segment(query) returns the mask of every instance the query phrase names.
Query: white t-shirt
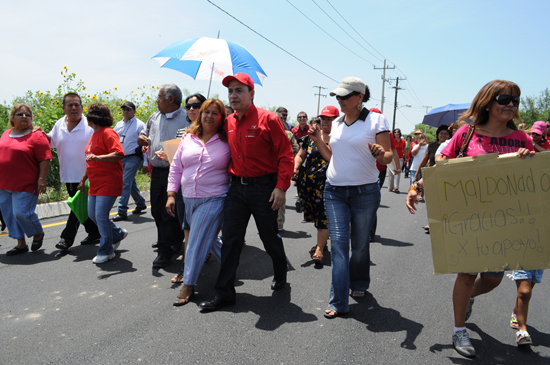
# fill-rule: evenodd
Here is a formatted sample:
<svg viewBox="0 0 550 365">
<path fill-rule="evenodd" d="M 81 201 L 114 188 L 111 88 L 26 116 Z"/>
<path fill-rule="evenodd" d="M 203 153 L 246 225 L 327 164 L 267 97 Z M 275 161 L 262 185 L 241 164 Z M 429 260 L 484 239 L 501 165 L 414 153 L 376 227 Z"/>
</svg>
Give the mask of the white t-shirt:
<svg viewBox="0 0 550 365">
<path fill-rule="evenodd" d="M 379 172 L 376 166 L 376 160 L 372 155 L 367 143 L 376 143 L 376 135 L 383 132 L 390 132 L 389 124 L 384 115 L 372 112 L 367 113 L 368 109 L 363 109 L 358 120 L 349 126 L 343 121 L 343 117 L 336 119 L 332 124 L 330 145 L 332 150 L 332 156 L 327 171 L 327 180 L 331 185 L 338 186 L 354 186 L 372 183 L 377 183 Z"/>
<path fill-rule="evenodd" d="M 423 159 L 425 155 L 426 151 L 428 147 L 428 144 L 424 144 L 423 146 L 419 147 L 419 151 L 418 152 L 414 157 L 413 162 L 410 168 L 410 170 L 415 171 L 417 171 L 419 166 Z M 417 146 L 416 144 L 413 148 Z"/>
<path fill-rule="evenodd" d="M 66 115 L 57 121 L 52 129 L 48 134 L 51 138 L 50 145 L 52 149 L 56 147 L 60 165 L 60 177 L 62 183 L 79 183 L 86 169 L 85 152 L 85 148 L 94 131 L 88 124 L 84 115 L 78 125 L 69 132 L 66 125 Z"/>
</svg>

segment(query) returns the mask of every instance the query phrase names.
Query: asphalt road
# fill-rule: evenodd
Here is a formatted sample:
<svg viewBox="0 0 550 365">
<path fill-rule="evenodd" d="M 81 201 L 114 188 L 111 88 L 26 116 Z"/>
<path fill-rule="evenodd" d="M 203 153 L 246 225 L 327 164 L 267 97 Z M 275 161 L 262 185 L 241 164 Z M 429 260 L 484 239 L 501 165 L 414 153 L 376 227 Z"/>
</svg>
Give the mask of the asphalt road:
<svg viewBox="0 0 550 365">
<path fill-rule="evenodd" d="M 294 187 L 288 191 L 285 231 L 281 233 L 291 268 L 286 289 L 275 292 L 270 291 L 272 276 L 271 260 L 263 250 L 253 219 L 250 223 L 237 277 L 237 304 L 213 313 L 201 313 L 197 304 L 214 296 L 213 286 L 220 264 L 213 259 L 206 264 L 199 279 L 196 296 L 188 305 L 178 308 L 171 306 L 180 289 L 169 282 L 181 264 L 181 258 L 165 269 L 153 270 L 151 264 L 156 255 L 150 245 L 157 240 L 154 223 L 149 211 L 119 224 L 131 233 L 122 243 L 114 260 L 98 266 L 91 263 L 98 247 L 76 245 L 64 256 L 55 247 L 62 229 L 65 217 L 43 220 L 46 236 L 43 248 L 35 252 L 7 258 L 4 253 L 14 245 L 14 241 L 6 236 L 0 237 L 0 355 L 1 364 L 64 364 L 87 363 L 113 364 L 128 363 L 169 364 L 175 363 L 284 364 L 358 363 L 365 364 L 460 364 L 472 362 L 454 352 L 451 341 L 453 325 L 451 297 L 454 275 L 433 275 L 430 241 L 422 228 L 427 222 L 425 206 L 421 205 L 416 215 L 409 215 L 404 204 L 405 194 L 388 193 L 384 186 L 375 242 L 371 244 L 372 282 L 367 297 L 358 301 L 350 299 L 350 312 L 347 316 L 330 320 L 323 317 L 329 295 L 331 276 L 330 255 L 325 255 L 325 266 L 314 266 L 308 251 L 315 243 L 315 228 L 294 211 Z M 516 295 L 515 283 L 505 277 L 501 285 L 492 292 L 477 299 L 467 327 L 478 354 L 476 361 L 483 364 L 549 364 L 550 360 L 549 277 L 535 287 L 529 314 L 529 330 L 535 344 L 529 348 L 519 350 L 515 344 L 515 331 L 508 326 Z M 84 239 L 85 233 L 82 227 L 76 239 Z"/>
</svg>

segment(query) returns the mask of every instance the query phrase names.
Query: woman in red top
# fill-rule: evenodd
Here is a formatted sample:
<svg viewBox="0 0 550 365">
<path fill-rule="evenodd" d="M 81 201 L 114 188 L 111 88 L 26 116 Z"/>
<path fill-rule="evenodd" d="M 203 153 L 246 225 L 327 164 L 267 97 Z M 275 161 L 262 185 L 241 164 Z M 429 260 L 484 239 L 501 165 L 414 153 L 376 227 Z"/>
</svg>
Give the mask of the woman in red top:
<svg viewBox="0 0 550 365">
<path fill-rule="evenodd" d="M 397 152 L 399 158 L 399 162 L 403 164 L 403 152 L 406 145 L 406 141 L 402 137 L 401 130 L 397 127 L 393 132 L 395 143 L 395 148 Z M 390 171 L 389 175 L 389 192 L 399 193 L 400 173 L 393 174 Z"/>
<path fill-rule="evenodd" d="M 109 213 L 118 196 L 122 194 L 123 177 L 122 160 L 124 153 L 117 133 L 111 128 L 113 121 L 109 108 L 101 103 L 93 103 L 88 109 L 87 120 L 90 127 L 95 131 L 85 149 L 87 166 L 78 188 L 82 189 L 88 178 L 90 185 L 88 193 L 88 216 L 98 227 L 101 237 L 100 246 L 96 256 L 92 261 L 96 264 L 103 263 L 115 257 L 115 251 L 118 247 L 121 240 L 127 236 L 128 232 L 115 225 L 109 218 Z"/>
<path fill-rule="evenodd" d="M 44 234 L 43 230 L 35 210 L 38 198 L 38 194 L 46 191 L 46 180 L 50 160 L 52 156 L 48 141 L 43 132 L 33 132 L 33 114 L 30 106 L 23 104 L 16 104 L 10 112 L 9 123 L 12 127 L 4 132 L 0 138 L 0 209 L 3 213 L 3 217 L 8 228 L 10 237 L 17 240 L 17 246 L 6 252 L 7 256 L 28 252 L 28 247 L 25 241 L 25 234 L 29 237 L 33 236 L 32 251 L 38 250 L 42 245 Z"/>
</svg>

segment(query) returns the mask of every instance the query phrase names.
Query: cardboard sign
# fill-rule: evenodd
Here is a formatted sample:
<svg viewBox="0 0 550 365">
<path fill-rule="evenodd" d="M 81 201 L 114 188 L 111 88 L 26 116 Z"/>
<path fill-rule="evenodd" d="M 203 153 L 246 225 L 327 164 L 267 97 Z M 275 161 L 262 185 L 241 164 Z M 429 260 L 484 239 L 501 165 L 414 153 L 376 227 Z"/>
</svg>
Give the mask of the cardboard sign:
<svg viewBox="0 0 550 365">
<path fill-rule="evenodd" d="M 181 139 L 177 138 L 178 139 L 174 139 L 162 142 L 163 148 L 165 152 L 169 163 L 171 164 L 174 156 L 179 146 Z"/>
<path fill-rule="evenodd" d="M 424 183 L 431 238 L 434 268 L 434 274 L 455 273 L 473 273 L 491 271 L 541 269 L 550 268 L 550 152 L 543 152 L 524 159 L 517 158 L 516 153 L 504 155 L 490 154 L 438 162 L 436 167 L 423 169 Z"/>
</svg>

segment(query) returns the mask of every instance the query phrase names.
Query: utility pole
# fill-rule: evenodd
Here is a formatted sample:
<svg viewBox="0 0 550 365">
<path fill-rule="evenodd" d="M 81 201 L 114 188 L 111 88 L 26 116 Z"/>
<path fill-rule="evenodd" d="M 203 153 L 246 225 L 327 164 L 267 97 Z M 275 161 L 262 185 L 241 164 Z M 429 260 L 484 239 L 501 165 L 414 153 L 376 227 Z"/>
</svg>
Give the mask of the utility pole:
<svg viewBox="0 0 550 365">
<path fill-rule="evenodd" d="M 396 79 L 396 85 L 395 87 L 391 87 L 395 89 L 395 93 L 394 110 L 393 117 L 392 132 L 395 128 L 395 122 L 397 106 L 397 100 L 398 90 L 399 90 L 403 89 L 398 86 L 398 84 L 400 79 L 398 76 Z M 406 78 L 402 78 L 402 80 L 406 80 Z"/>
<path fill-rule="evenodd" d="M 319 115 L 320 102 L 320 98 L 321 96 L 325 97 L 328 95 L 324 94 L 326 95 L 321 94 L 321 90 L 323 89 L 327 89 L 327 88 L 320 86 L 313 86 L 313 88 L 317 88 L 319 89 L 318 94 L 313 94 L 316 96 L 318 96 L 318 104 L 317 115 Z"/>
<path fill-rule="evenodd" d="M 383 82 L 382 87 L 381 108 L 381 112 L 383 113 L 384 105 L 384 92 L 385 82 L 387 81 L 385 77 L 385 73 L 386 69 L 395 69 L 395 65 L 392 67 L 386 67 L 386 59 L 384 59 L 384 66 L 385 67 L 381 68 L 374 66 L 374 69 L 383 69 L 383 74 L 382 78 Z"/>
</svg>

